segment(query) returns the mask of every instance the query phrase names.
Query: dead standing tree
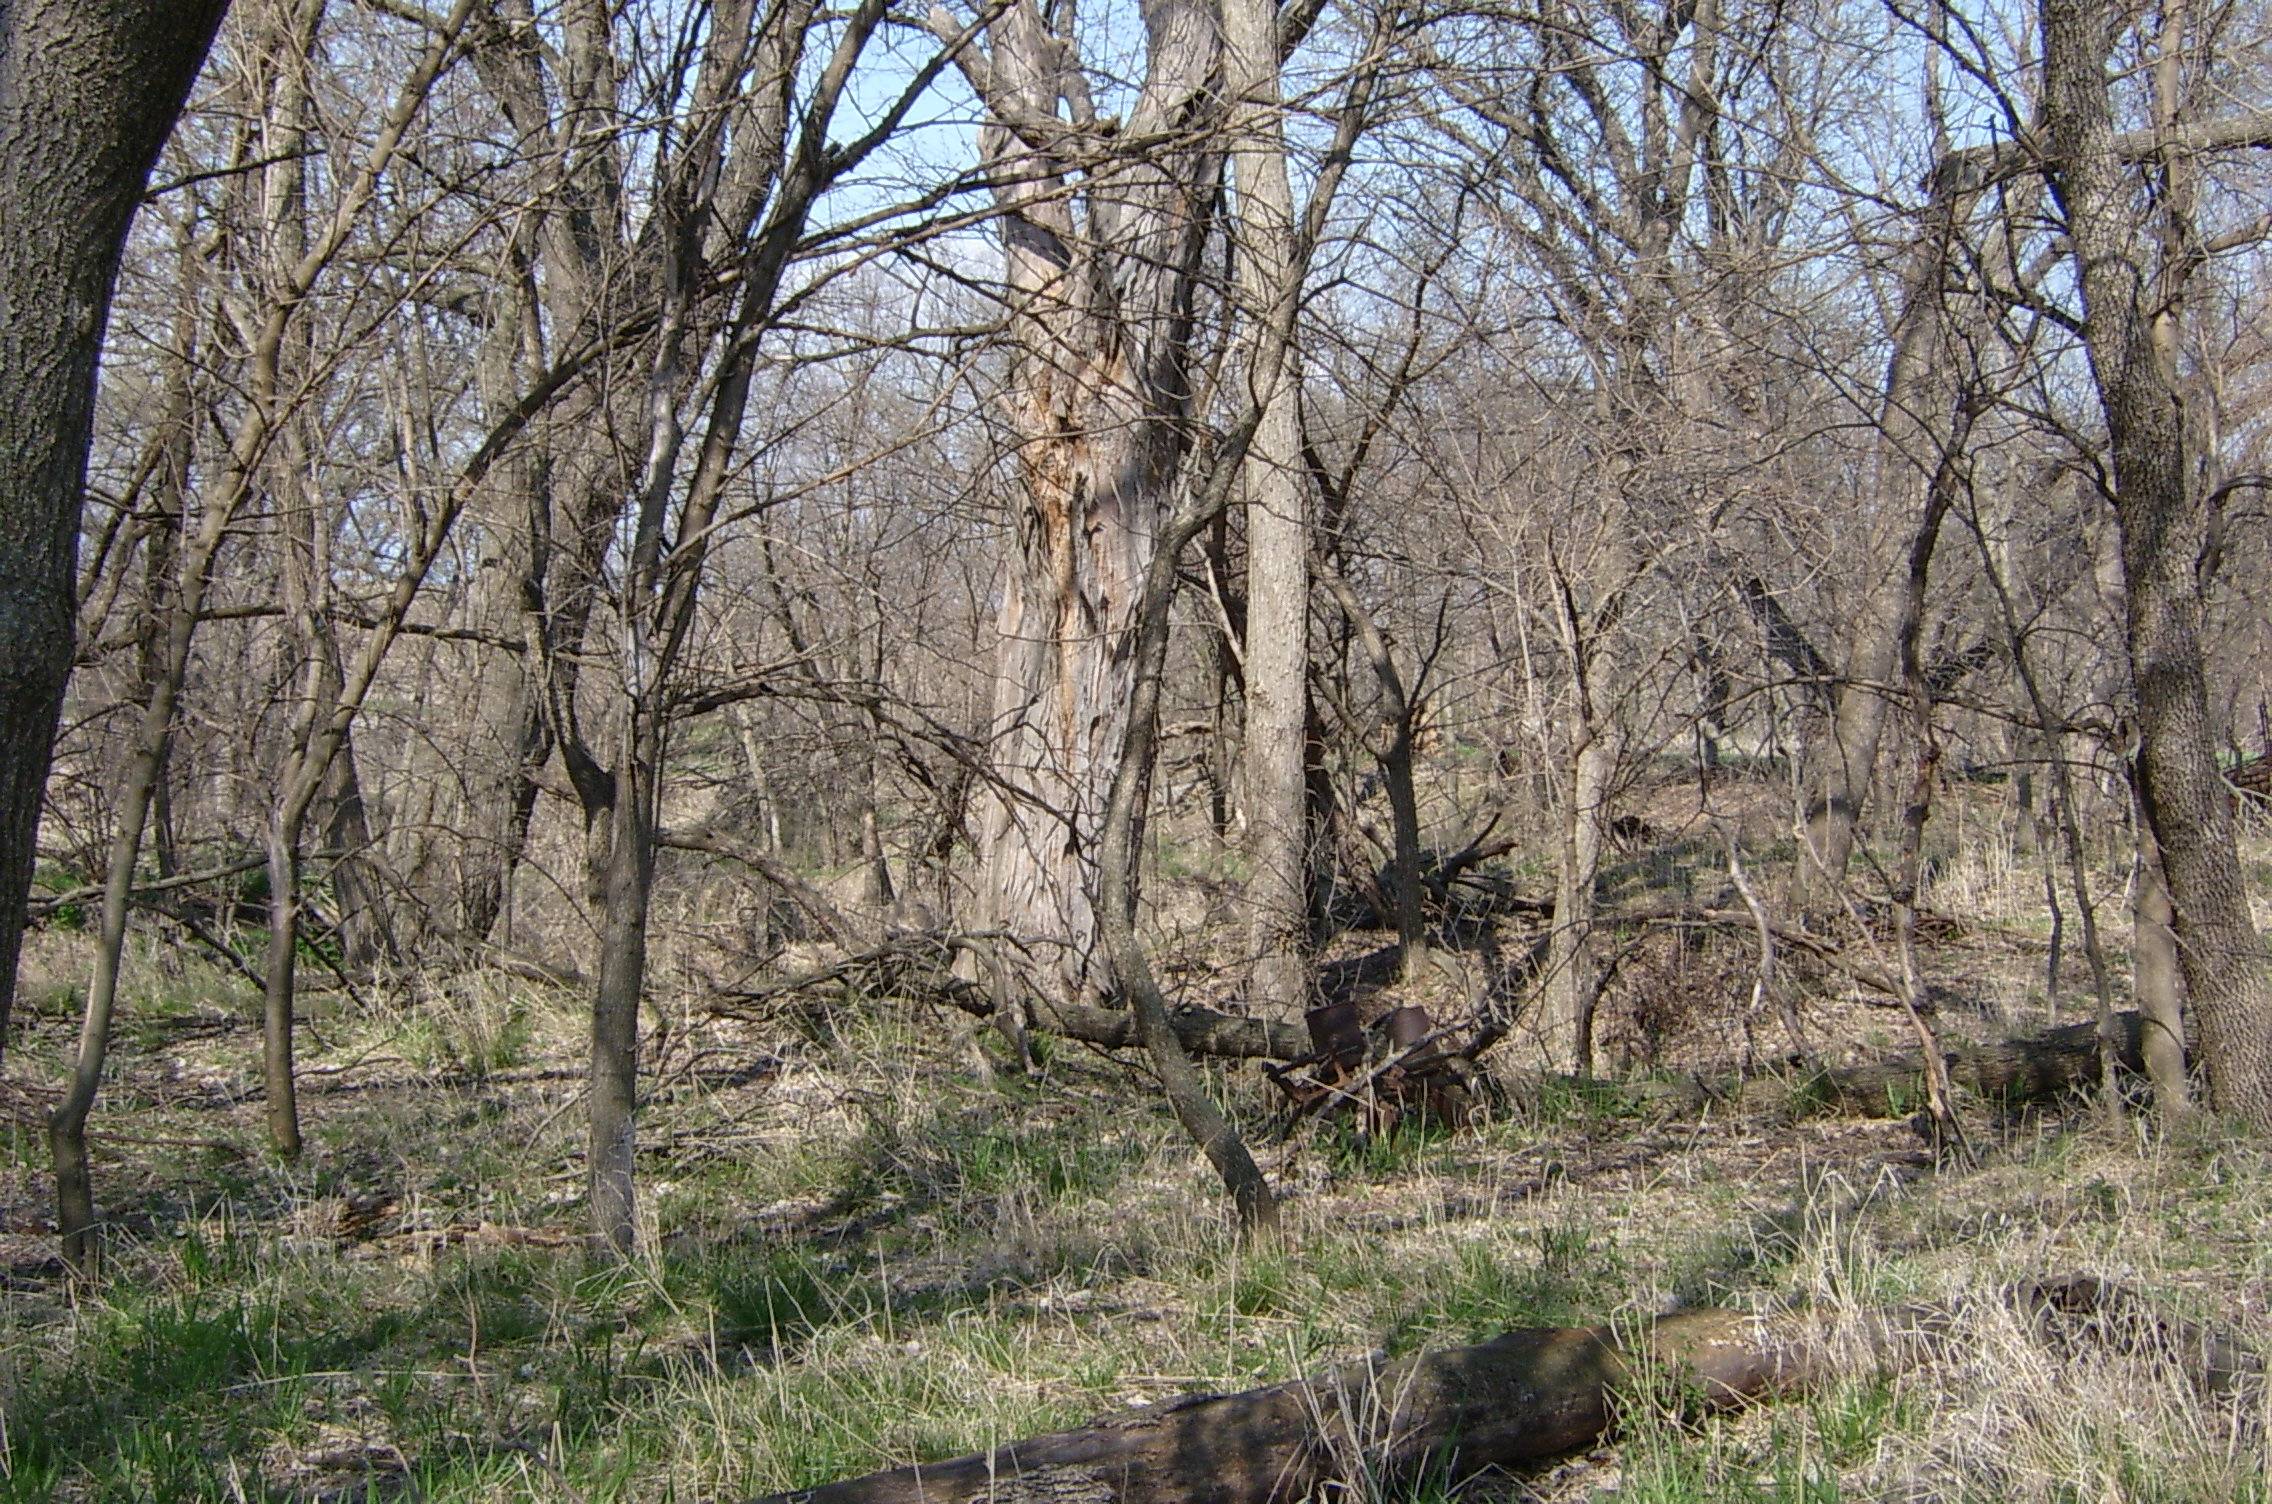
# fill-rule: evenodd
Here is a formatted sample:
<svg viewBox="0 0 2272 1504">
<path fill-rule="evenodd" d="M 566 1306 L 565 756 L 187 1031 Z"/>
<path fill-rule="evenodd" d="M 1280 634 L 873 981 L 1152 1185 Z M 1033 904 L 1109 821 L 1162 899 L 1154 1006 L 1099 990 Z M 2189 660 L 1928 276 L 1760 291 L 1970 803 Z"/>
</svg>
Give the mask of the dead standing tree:
<svg viewBox="0 0 2272 1504">
<path fill-rule="evenodd" d="M 1012 363 L 1006 401 L 1020 486 L 1001 599 L 990 761 L 1003 783 L 990 787 L 981 816 L 984 922 L 1038 945 L 1045 1002 L 1072 1005 L 1109 991 L 1097 911 L 1100 827 L 1126 735 L 1133 666 L 1127 649 L 1143 587 L 1193 435 L 1195 310 L 1222 164 L 1219 98 L 1223 47 L 1217 8 L 1206 0 L 1142 0 L 1148 43 L 1143 78 L 1126 121 L 1101 116 L 1094 107 L 1075 37 L 1032 0 L 1015 0 L 986 23 L 986 48 L 964 48 L 957 61 L 988 112 L 979 145 L 1000 214 Z M 935 10 L 933 29 L 950 34 L 954 23 Z"/>
<path fill-rule="evenodd" d="M 1302 276 L 1382 72 L 1382 30 L 1361 45 L 1310 200 L 1297 222 L 1286 168 L 1276 70 L 1317 12 L 1227 11 L 1203 0 L 1143 0 L 1148 42 L 1144 77 L 1126 123 L 1097 114 L 1074 37 L 1029 0 L 1018 0 L 987 21 L 987 48 L 959 54 L 965 77 L 989 110 L 980 145 L 1000 216 L 1012 357 L 1008 404 L 1021 486 L 1003 598 L 991 756 L 1002 786 L 990 793 L 982 835 L 989 920 L 1047 955 L 1044 1002 L 1066 1009 L 1113 990 L 1124 992 L 1179 1118 L 1223 1176 L 1249 1229 L 1269 1222 L 1273 1203 L 1259 1171 L 1183 1054 L 1136 930 L 1136 885 L 1178 553 L 1220 514 L 1241 471 L 1273 528 L 1296 528 L 1300 595 L 1306 596 L 1306 509 L 1284 495 L 1305 488 L 1292 395 L 1291 336 Z M 1199 295 L 1227 158 L 1235 152 L 1239 214 L 1233 244 L 1242 378 L 1225 389 L 1235 420 L 1213 444 L 1198 445 Z M 1296 663 L 1292 739 L 1298 773 L 1302 668 Z M 1307 600 L 1296 598 L 1291 642 L 1300 643 Z"/>
</svg>

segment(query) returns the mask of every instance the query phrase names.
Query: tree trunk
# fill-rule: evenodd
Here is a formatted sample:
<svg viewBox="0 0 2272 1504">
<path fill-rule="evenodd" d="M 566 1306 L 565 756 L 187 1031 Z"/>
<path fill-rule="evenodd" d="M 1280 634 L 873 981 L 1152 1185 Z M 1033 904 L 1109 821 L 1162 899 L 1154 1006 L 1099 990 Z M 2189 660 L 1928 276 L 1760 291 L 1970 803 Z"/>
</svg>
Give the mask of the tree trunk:
<svg viewBox="0 0 2272 1504">
<path fill-rule="evenodd" d="M 1908 1052 L 1877 1061 L 1786 1076 L 1753 1076 L 1740 1080 L 1694 1080 L 1625 1083 L 1618 1089 L 1639 1101 L 1695 1110 L 1724 1102 L 1747 1112 L 1775 1113 L 1832 1110 L 1876 1117 L 1908 1115 L 1927 1105 L 1932 1069 L 1918 1052 Z M 1952 1046 L 1942 1055 L 1948 1084 L 2006 1110 L 2087 1090 L 2102 1076 L 2102 1031 L 2095 1021 L 2064 1026 L 2015 1040 Z M 2131 1073 L 2144 1070 L 2141 1021 L 2135 1012 L 2122 1012 L 2113 1019 L 2117 1065 Z"/>
<path fill-rule="evenodd" d="M 330 872 L 336 931 L 343 964 L 352 971 L 366 970 L 398 955 L 390 903 L 377 856 L 378 844 L 370 825 L 368 807 L 363 797 L 352 735 L 345 737 L 324 781 L 324 842 L 334 854 Z"/>
<path fill-rule="evenodd" d="M 535 776 L 555 746 L 545 675 L 570 676 L 580 655 L 583 614 L 571 605 L 572 624 L 555 622 L 547 590 L 555 578 L 567 578 L 571 602 L 590 598 L 579 586 L 595 571 L 577 533 L 565 544 L 554 539 L 555 463 L 551 446 L 589 445 L 595 424 L 584 423 L 601 399 L 580 391 L 567 400 L 568 415 L 549 436 L 552 445 L 529 445 L 499 465 L 488 534 L 497 539 L 481 562 L 473 625 L 523 643 L 520 653 L 483 650 L 475 675 L 473 744 L 467 751 L 464 846 L 458 865 L 455 944 L 468 951 L 490 939 L 506 911 L 539 796 Z M 509 410 L 528 371 L 541 368 L 544 356 L 539 292 L 525 275 L 500 291 L 475 374 L 483 408 L 492 413 Z M 572 293 L 591 279 L 557 274 L 544 284 L 553 297 L 553 317 L 572 326 L 582 314 Z M 547 649 L 546 642 L 566 624 L 577 639 L 563 651 Z M 476 72 L 500 84 L 494 56 L 484 68 L 477 51 Z M 603 152 L 585 158 L 586 171 L 605 162 Z M 572 678 L 562 696 L 564 707 L 574 699 Z M 570 475 L 586 473 L 571 462 Z"/>
<path fill-rule="evenodd" d="M 98 364 L 118 259 L 152 164 L 176 119 L 226 6 L 226 0 L 12 0 L 0 10 L 0 303 L 0 640 L 9 646 L 0 656 L 0 1047 L 5 1043 L 52 742 L 74 650 L 76 547 Z"/>
<path fill-rule="evenodd" d="M 1096 913 L 1101 822 L 1125 737 L 1131 666 L 1112 646 L 1130 640 L 1139 591 L 1165 511 L 1181 441 L 1158 423 L 1137 417 L 1115 420 L 1101 395 L 1075 423 L 1098 430 L 1085 441 L 1050 453 L 1062 441 L 1038 440 L 1023 457 L 1025 511 L 1018 524 L 1020 544 L 1003 591 L 990 765 L 1017 793 L 989 784 L 981 806 L 986 924 L 1039 943 L 1043 996 L 1052 1003 L 1073 1004 L 1111 992 Z"/>
<path fill-rule="evenodd" d="M 303 1146 L 297 1107 L 294 1041 L 295 984 L 300 906 L 298 891 L 300 875 L 297 820 L 273 819 L 268 837 L 269 935 L 263 979 L 263 1072 L 266 1120 L 273 1149 L 285 1160 L 297 1159 Z"/>
<path fill-rule="evenodd" d="M 2136 794 L 2137 778 L 2134 762 L 2130 767 L 2138 841 L 2137 865 L 2133 911 L 2133 995 L 2145 1025 L 2145 1065 L 2153 1086 L 2156 1113 L 2166 1125 L 2184 1117 L 2192 1107 L 2183 1006 L 2181 965 L 2172 924 L 2172 910 L 2158 847 Z"/>
<path fill-rule="evenodd" d="M 982 155 L 999 174 L 996 192 L 1015 354 L 1008 416 L 1017 436 L 1018 499 L 1002 597 L 990 761 L 1002 784 L 990 785 L 982 818 L 984 919 L 1036 947 L 1044 995 L 1066 1004 L 1109 991 L 1097 914 L 1100 827 L 1126 739 L 1135 613 L 1188 444 L 1190 328 L 1220 160 L 1197 117 L 1213 108 L 1222 45 L 1214 17 L 1193 0 L 1144 0 L 1150 42 L 1143 79 L 1124 129 L 1178 141 L 1136 157 L 1109 154 L 1102 169 L 1080 159 L 1093 119 L 1039 133 L 1032 122 L 1088 114 L 1075 39 L 1054 33 L 1039 6 L 1014 5 L 989 24 L 990 64 L 976 75 L 991 118 L 982 131 Z"/>
<path fill-rule="evenodd" d="M 1592 1035 L 1595 1011 L 1603 979 L 1592 936 L 1597 884 L 1600 876 L 1607 799 L 1619 757 L 1613 731 L 1588 724 L 1580 727 L 1581 742 L 1570 757 L 1557 880 L 1554 928 L 1550 943 L 1541 1031 L 1544 1057 L 1550 1067 L 1590 1077 L 1593 1063 Z"/>
<path fill-rule="evenodd" d="M 2200 569 L 2209 536 L 2210 504 L 2189 473 L 2187 420 L 2171 341 L 2156 338 L 2154 313 L 2177 304 L 2186 264 L 2162 263 L 2129 209 L 2131 187 L 2116 148 L 2106 67 L 2114 13 L 2105 0 L 2042 0 L 2045 125 L 2051 151 L 2049 178 L 2067 221 L 2085 308 L 2084 340 L 2107 423 L 2126 588 L 2126 621 L 2138 702 L 2140 798 L 2163 860 L 2187 997 L 2196 1012 L 2212 1108 L 2258 1127 L 2272 1130 L 2272 960 L 2252 923 L 2229 800 L 2216 766 L 2201 642 L 2204 614 Z"/>
<path fill-rule="evenodd" d="M 589 1208 L 594 1244 L 620 1258 L 633 1252 L 637 1229 L 635 1178 L 638 1018 L 643 985 L 654 856 L 653 824 L 650 815 L 652 749 L 634 740 L 643 733 L 628 723 L 622 734 L 624 755 L 617 760 L 604 874 L 599 973 L 592 1007 L 589 1071 Z M 654 712 L 639 706 L 630 719 L 645 720 Z"/>
<path fill-rule="evenodd" d="M 1249 1005 L 1275 1017 L 1296 1018 L 1309 1003 L 1309 848 L 1304 761 L 1308 682 L 1310 484 L 1303 465 L 1297 375 L 1290 357 L 1257 369 L 1276 322 L 1272 311 L 1294 281 L 1295 223 L 1282 123 L 1278 7 L 1270 0 L 1223 0 L 1224 72 L 1229 93 L 1230 160 L 1236 200 L 1236 291 L 1246 322 L 1249 395 L 1262 414 L 1244 466 L 1247 578 L 1245 791 L 1248 820 Z"/>
<path fill-rule="evenodd" d="M 1582 602 L 1571 575 L 1557 556 L 1549 559 L 1554 585 L 1554 612 L 1571 681 L 1571 738 L 1562 783 L 1562 823 L 1553 932 L 1550 937 L 1541 1030 L 1544 1058 L 1549 1067 L 1587 1077 L 1593 1069 L 1593 1019 L 1604 978 L 1594 943 L 1594 913 L 1610 817 L 1609 803 L 1623 758 L 1624 731 L 1618 720 L 1626 658 L 1617 641 L 1623 592 L 1631 579 L 1621 519 L 1609 525 L 1611 567 L 1593 567 L 1594 601 Z"/>
</svg>

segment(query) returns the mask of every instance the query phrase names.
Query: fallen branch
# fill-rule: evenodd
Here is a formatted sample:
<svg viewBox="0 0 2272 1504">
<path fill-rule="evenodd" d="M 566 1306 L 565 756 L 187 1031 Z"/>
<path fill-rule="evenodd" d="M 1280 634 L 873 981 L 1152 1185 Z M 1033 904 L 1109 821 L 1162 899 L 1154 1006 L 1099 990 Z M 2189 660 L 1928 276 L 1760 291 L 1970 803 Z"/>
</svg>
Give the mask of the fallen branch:
<svg viewBox="0 0 2272 1504">
<path fill-rule="evenodd" d="M 895 994 L 952 1007 L 979 1019 L 992 1017 L 997 1007 L 990 988 L 952 974 L 945 960 L 963 941 L 958 937 L 909 937 L 858 951 L 812 972 L 758 989 L 721 990 L 713 994 L 712 1013 L 729 1015 L 743 1011 L 732 1004 L 764 1003 L 816 987 L 849 985 L 874 994 Z M 1311 1044 L 1302 1025 L 1212 1011 L 1190 1005 L 1170 1009 L 1170 1023 L 1186 1049 L 1196 1054 L 1225 1059 L 1295 1059 L 1310 1052 Z M 1036 999 L 1031 1004 L 1036 1029 L 1070 1040 L 1107 1049 L 1132 1048 L 1139 1044 L 1132 1014 L 1099 1005 L 1055 1005 Z"/>
<path fill-rule="evenodd" d="M 130 889 L 130 895 L 137 900 L 263 869 L 267 861 L 266 855 L 257 855 L 199 871 L 137 884 Z M 67 890 L 36 896 L 28 902 L 26 912 L 29 919 L 47 919 L 64 906 L 98 902 L 104 895 L 104 884 L 90 883 Z"/>
</svg>

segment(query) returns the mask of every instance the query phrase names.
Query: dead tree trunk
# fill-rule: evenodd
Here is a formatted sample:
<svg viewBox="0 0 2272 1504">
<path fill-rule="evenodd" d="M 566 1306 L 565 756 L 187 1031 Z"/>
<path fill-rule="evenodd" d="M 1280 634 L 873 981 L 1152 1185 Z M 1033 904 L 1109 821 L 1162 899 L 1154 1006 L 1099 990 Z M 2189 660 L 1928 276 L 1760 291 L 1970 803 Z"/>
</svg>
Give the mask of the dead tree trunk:
<svg viewBox="0 0 2272 1504">
<path fill-rule="evenodd" d="M 1903 1116 L 1927 1105 L 1929 1089 L 1927 1063 L 1917 1051 L 1877 1061 L 1785 1077 L 1754 1077 L 1741 1081 L 1695 1080 L 1630 1084 L 1622 1089 L 1638 1100 L 1691 1110 L 1722 1100 L 1746 1111 L 1771 1112 L 1827 1109 L 1865 1116 Z M 1942 1057 L 1949 1085 L 2008 1109 L 2088 1090 L 2102 1073 L 2101 1026 L 2092 1022 L 2069 1025 L 2017 1040 L 1950 1047 Z M 2139 1015 L 2124 1011 L 2113 1018 L 2116 1065 L 2135 1073 L 2145 1068 Z"/>
<path fill-rule="evenodd" d="M 1609 1429 L 1626 1400 L 1678 1394 L 1688 1405 L 1721 1410 L 1773 1395 L 1807 1391 L 1863 1367 L 1894 1375 L 1947 1349 L 1962 1312 L 1948 1306 L 1860 1312 L 1842 1332 L 1806 1317 L 1760 1318 L 1717 1309 L 1687 1312 L 1629 1326 L 1530 1330 L 1394 1362 L 1364 1359 L 1304 1380 L 1228 1395 L 1205 1395 L 1106 1417 L 1083 1428 L 1012 1443 L 981 1453 L 770 1496 L 755 1504 L 1061 1504 L 1270 1504 L 1379 1489 L 1394 1498 L 1426 1480 L 1429 1496 L 1493 1469 L 1551 1457 L 1593 1442 Z M 2088 1276 L 2069 1275 L 2013 1284 L 2000 1298 L 2041 1341 L 2065 1347 L 2083 1343 L 2164 1354 L 2205 1394 L 2250 1393 L 2264 1380 L 2266 1356 L 2221 1324 L 2173 1318 L 2135 1291 Z"/>
<path fill-rule="evenodd" d="M 1131 665 L 1126 655 L 1144 582 L 1190 437 L 1192 312 L 1222 160 L 1210 119 L 1218 111 L 1222 40 L 1212 8 L 1195 0 L 1144 0 L 1149 48 L 1133 107 L 1117 134 L 1149 145 L 1140 154 L 1124 151 L 1093 107 L 1076 40 L 1031 3 L 1012 3 L 987 25 L 987 51 L 967 47 L 957 58 L 988 112 L 980 143 L 996 185 L 1014 354 L 1007 411 L 1017 438 L 1018 501 L 1001 597 L 990 759 L 1001 782 L 989 785 L 981 819 L 983 919 L 1026 940 L 1042 959 L 1044 995 L 1068 1004 L 1109 991 L 1097 914 L 1101 825 L 1125 740 Z"/>
</svg>

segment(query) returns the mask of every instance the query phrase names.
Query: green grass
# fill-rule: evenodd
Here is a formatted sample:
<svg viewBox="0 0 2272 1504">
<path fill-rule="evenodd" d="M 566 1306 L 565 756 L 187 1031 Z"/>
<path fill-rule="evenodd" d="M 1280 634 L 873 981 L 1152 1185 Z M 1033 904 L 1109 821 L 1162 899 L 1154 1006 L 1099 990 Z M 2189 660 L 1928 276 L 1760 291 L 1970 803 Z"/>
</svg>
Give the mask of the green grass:
<svg viewBox="0 0 2272 1504">
<path fill-rule="evenodd" d="M 2192 1319 L 2254 1320 L 2232 1294 L 2272 1280 L 2272 1155 L 2218 1132 L 2110 1137 L 2043 1119 L 1982 1128 L 1983 1169 L 1910 1175 L 1902 1128 L 1833 1118 L 1658 1124 L 1612 1084 L 1560 1091 L 1472 1132 L 1419 1124 L 1369 1139 L 1335 1128 L 1261 1151 L 1293 1198 L 1280 1240 L 1243 1248 L 1229 1234 L 1219 1188 L 1135 1070 L 1066 1048 L 1039 1082 L 970 1083 L 944 1034 L 911 1010 L 832 1011 L 823 1029 L 702 1033 L 666 1060 L 642 1126 L 646 1227 L 629 1266 L 594 1266 L 577 1245 L 580 1187 L 577 1006 L 492 979 L 452 991 L 461 1014 L 422 992 L 356 1018 L 317 1012 L 308 1047 L 311 1149 L 305 1164 L 215 1160 L 179 1142 L 259 1136 L 250 1031 L 160 1031 L 124 1041 L 100 1168 L 104 1205 L 121 1220 L 107 1285 L 78 1295 L 35 1277 L 0 1299 L 0 1500 L 632 1500 L 736 1498 L 964 1452 L 1143 1402 L 1275 1381 L 1360 1355 L 1474 1341 L 1513 1327 L 1630 1322 L 1686 1303 L 1849 1311 L 1957 1299 L 1986 1314 L 1958 1357 L 1900 1379 L 1857 1371 L 1820 1391 L 1733 1414 L 1708 1415 L 1672 1386 L 1634 1396 L 1600 1463 L 1583 1462 L 1554 1504 L 1615 1482 L 1618 1500 L 1813 1504 L 1888 1497 L 2265 1501 L 2261 1441 L 2134 1354 L 2053 1362 L 1996 1307 L 2002 1281 L 2071 1267 L 2111 1272 Z M 1381 1480 L 1353 1457 L 1353 1497 L 1444 1504 L 1449 1479 Z M 26 1203 L 44 1196 L 44 1145 L 19 1124 L 4 1171 Z M 205 1009 L 231 985 L 189 965 L 154 1008 Z M 1209 1078 L 1251 1129 L 1276 1108 L 1248 1074 Z M 15 1057 L 53 1070 L 66 1022 L 39 1020 Z M 348 1204 L 394 1204 L 385 1228 L 342 1236 Z M 503 1241 L 482 1230 L 524 1229 L 559 1242 Z"/>
</svg>

